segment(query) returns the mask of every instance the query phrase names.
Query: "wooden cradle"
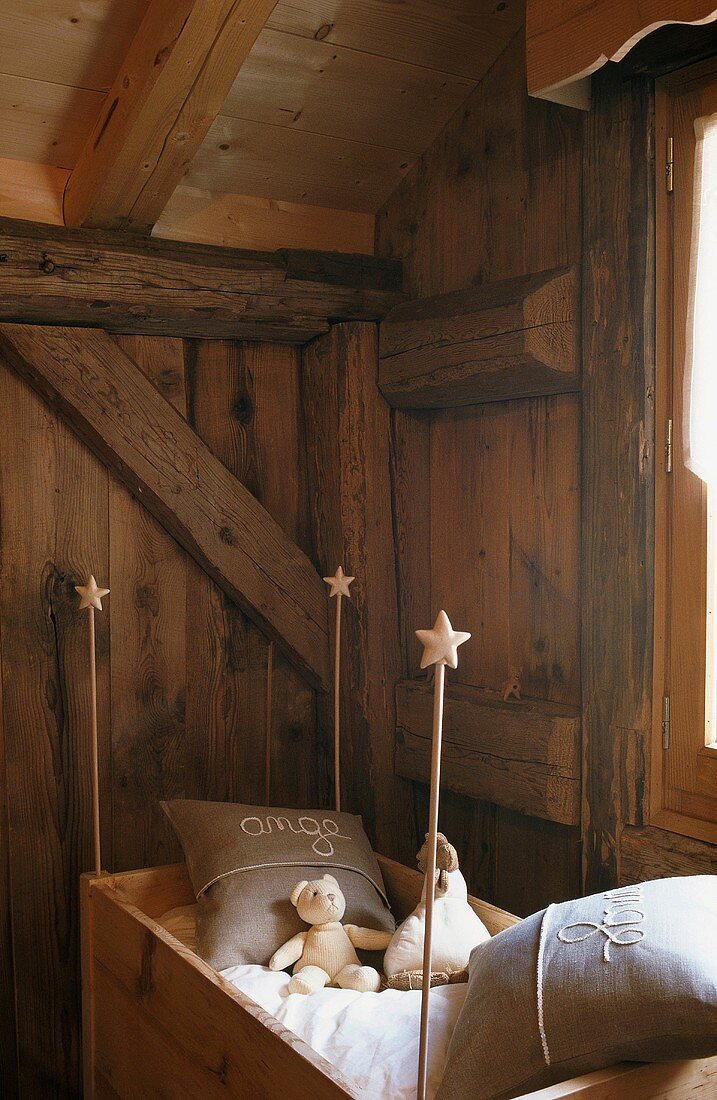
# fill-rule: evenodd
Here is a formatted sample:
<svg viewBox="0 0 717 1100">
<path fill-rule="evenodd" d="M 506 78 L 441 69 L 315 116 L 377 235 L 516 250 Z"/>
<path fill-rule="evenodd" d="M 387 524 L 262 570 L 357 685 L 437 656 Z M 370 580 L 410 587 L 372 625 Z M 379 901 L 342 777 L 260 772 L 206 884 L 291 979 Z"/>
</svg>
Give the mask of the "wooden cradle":
<svg viewBox="0 0 717 1100">
<path fill-rule="evenodd" d="M 100 877 L 85 874 L 82 881 L 82 947 L 84 1100 L 201 1100 L 277 1100 L 337 1100 L 362 1094 L 334 1067 L 224 979 L 156 922 L 170 909 L 195 902 L 184 864 Z M 646 1100 L 717 1096 L 717 1058 L 675 1063 L 616 1066 L 525 1095 L 524 1100 L 550 1100 L 576 1096 L 582 1100 Z M 378 855 L 390 901 L 398 920 L 410 913 L 420 897 L 423 879 L 419 873 Z M 490 904 L 471 898 L 470 903 L 493 935 L 520 919 Z"/>
</svg>

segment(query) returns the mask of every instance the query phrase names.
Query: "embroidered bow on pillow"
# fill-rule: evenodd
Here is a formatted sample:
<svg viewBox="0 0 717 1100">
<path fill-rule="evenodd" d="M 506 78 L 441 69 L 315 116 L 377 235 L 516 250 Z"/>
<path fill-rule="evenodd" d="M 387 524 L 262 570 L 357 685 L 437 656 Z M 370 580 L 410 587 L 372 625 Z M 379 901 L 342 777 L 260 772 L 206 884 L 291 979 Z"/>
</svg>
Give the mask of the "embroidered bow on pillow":
<svg viewBox="0 0 717 1100">
<path fill-rule="evenodd" d="M 665 1061 L 717 1055 L 717 875 L 650 881 L 549 907 L 492 938 L 471 954 L 467 997 L 452 1038 L 438 1100 L 502 1100 L 623 1061 Z"/>
</svg>

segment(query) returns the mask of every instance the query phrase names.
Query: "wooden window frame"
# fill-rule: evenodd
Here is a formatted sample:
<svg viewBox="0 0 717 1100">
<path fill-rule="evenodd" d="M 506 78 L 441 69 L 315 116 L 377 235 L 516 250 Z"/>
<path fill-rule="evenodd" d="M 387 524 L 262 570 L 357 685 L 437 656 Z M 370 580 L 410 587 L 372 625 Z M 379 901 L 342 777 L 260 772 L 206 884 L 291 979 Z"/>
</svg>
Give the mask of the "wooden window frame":
<svg viewBox="0 0 717 1100">
<path fill-rule="evenodd" d="M 717 56 L 656 81 L 655 100 L 656 229 L 655 237 L 656 305 L 655 422 L 656 430 L 655 495 L 655 552 L 652 750 L 649 789 L 649 821 L 657 827 L 717 844 L 717 796 L 712 821 L 692 811 L 707 803 L 706 812 L 712 816 L 712 793 L 699 795 L 673 781 L 678 767 L 668 755 L 677 751 L 691 762 L 692 773 L 709 788 L 717 775 L 717 748 L 704 744 L 704 708 L 700 702 L 703 720 L 679 725 L 675 721 L 675 685 L 670 683 L 673 657 L 670 653 L 672 616 L 685 613 L 672 604 L 670 588 L 675 566 L 672 560 L 677 511 L 682 499 L 675 496 L 676 483 L 681 482 L 682 491 L 690 474 L 677 464 L 682 463 L 681 395 L 676 393 L 677 359 L 683 359 L 679 345 L 681 339 L 675 319 L 677 283 L 684 273 L 684 255 L 675 257 L 675 222 L 686 214 L 676 209 L 676 203 L 692 203 L 693 178 L 686 179 L 684 147 L 674 143 L 673 191 L 667 187 L 668 140 L 674 136 L 680 97 L 705 87 L 715 87 L 715 112 L 717 108 Z M 703 634 L 706 638 L 706 571 L 690 588 L 687 599 L 702 606 Z M 699 554 L 706 548 L 706 490 L 702 490 L 702 522 L 695 539 Z M 664 697 L 670 698 L 670 749 L 663 749 Z M 667 422 L 672 419 L 672 472 L 666 470 Z M 698 490 L 694 484 L 686 495 L 694 517 Z M 689 251 L 690 241 L 680 236 L 681 246 Z M 700 667 L 706 668 L 702 647 L 699 652 Z M 681 714 L 685 703 L 683 687 Z"/>
</svg>

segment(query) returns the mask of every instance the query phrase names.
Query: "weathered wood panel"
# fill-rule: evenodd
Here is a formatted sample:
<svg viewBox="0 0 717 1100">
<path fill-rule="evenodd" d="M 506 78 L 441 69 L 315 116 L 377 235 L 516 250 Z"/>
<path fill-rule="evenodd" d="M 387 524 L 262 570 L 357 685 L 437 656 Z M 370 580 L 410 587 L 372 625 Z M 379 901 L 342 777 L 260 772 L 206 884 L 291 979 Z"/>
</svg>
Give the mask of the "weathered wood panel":
<svg viewBox="0 0 717 1100">
<path fill-rule="evenodd" d="M 77 874 L 91 864 L 86 615 L 79 615 L 73 586 L 91 569 L 113 589 L 97 622 L 101 751 L 103 863 L 108 867 L 162 860 L 179 852 L 157 806 L 158 798 L 181 794 L 262 801 L 266 642 L 149 515 L 25 384 L 2 363 L 0 395 L 4 416 L 0 450 L 2 694 L 0 701 L 0 843 L 8 861 L 7 875 L 0 870 L 0 983 L 10 983 L 0 1011 L 1 1095 L 14 1097 L 13 1066 L 19 1045 L 21 1094 L 49 1098 L 79 1096 L 79 1024 Z M 189 371 L 190 410 L 202 408 L 216 440 L 227 442 L 227 461 L 245 439 L 250 480 L 290 536 L 310 544 L 298 354 L 291 347 L 222 346 L 231 370 L 223 374 L 211 345 L 183 348 L 181 342 L 155 337 L 127 337 L 120 340 L 167 400 L 184 409 L 184 360 L 201 366 Z M 283 804 L 316 805 L 320 777 L 314 693 L 277 654 L 274 704 L 275 794 Z M 225 612 L 205 625 L 198 612 L 199 590 L 191 578 L 198 577 Z M 210 722 L 222 723 L 223 752 L 214 751 Z M 246 635 L 252 636 L 258 661 L 243 666 Z M 3 782 L 2 734 L 7 742 L 7 782 Z M 213 681 L 206 687 L 203 676 L 218 654 Z M 196 706 L 197 693 L 207 689 L 208 705 Z M 278 406 L 282 408 L 281 435 L 273 427 Z M 247 426 L 247 391 L 253 401 Z M 189 706 L 182 712 L 186 680 Z"/>
<path fill-rule="evenodd" d="M 426 600 L 427 588 L 434 613 L 444 603 L 455 624 L 473 632 L 473 639 L 462 651 L 457 680 L 500 691 L 512 668 L 523 664 L 523 686 L 527 695 L 579 705 L 579 402 L 573 396 L 496 404 L 432 414 L 429 444 L 411 442 L 401 448 L 401 467 L 417 470 L 418 485 L 427 450 L 432 468 L 430 503 L 411 479 L 397 483 L 407 527 L 399 542 L 399 579 L 416 591 L 399 595 L 401 608 Z M 583 115 L 526 97 L 523 38 L 518 35 L 377 217 L 377 255 L 402 258 L 406 293 L 414 299 L 463 291 L 534 272 L 582 264 L 581 191 Z M 576 892 L 577 831 L 446 792 L 441 817 L 448 834 L 456 837 L 472 890 L 524 912 L 547 903 L 541 877 L 551 867 L 550 892 L 563 896 Z M 431 582 L 421 575 L 421 550 L 429 525 Z M 416 832 L 426 829 L 418 791 Z"/>
<path fill-rule="evenodd" d="M 293 540 L 308 548 L 308 507 L 299 387 L 300 360 L 295 348 L 214 342 L 200 342 L 190 352 L 190 422 L 212 451 L 257 497 Z M 187 605 L 189 665 L 195 671 L 186 687 L 196 797 L 263 802 L 263 771 L 267 716 L 265 706 L 268 652 L 266 639 L 194 564 L 190 568 L 191 597 Z M 317 760 L 315 695 L 275 648 L 272 720 L 272 798 L 275 804 L 313 805 L 317 800 L 319 765 Z M 276 407 L 281 406 L 281 432 L 277 432 Z M 307 763 L 297 770 L 297 758 Z"/>
<path fill-rule="evenodd" d="M 187 588 L 186 554 L 123 484 L 112 478 L 109 487 L 109 512 L 111 597 L 118 610 L 110 624 L 111 667 L 114 848 L 112 866 L 116 870 L 166 863 L 180 857 L 182 851 L 158 803 L 162 798 L 181 797 L 185 791 L 185 684 L 187 673 L 185 609 Z M 126 336 L 115 340 L 181 415 L 186 413 L 183 341 L 169 338 Z"/>
<path fill-rule="evenodd" d="M 76 1023 L 79 1010 L 78 877 L 91 865 L 90 756 L 88 735 L 87 616 L 78 614 L 74 584 L 93 570 L 100 576 L 108 574 L 107 474 L 103 468 L 32 392 L 3 364 L 0 370 L 1 405 L 12 413 L 4 419 L 0 442 L 3 526 L 0 596 L 3 622 L 3 691 L 12 931 L 20 1095 L 78 1095 L 79 1032 Z M 100 783 L 106 795 L 108 774 L 108 614 L 97 615 L 98 678 L 103 770 Z M 108 804 L 106 800 L 102 839 L 108 842 Z"/>
<path fill-rule="evenodd" d="M 530 700 L 504 702 L 499 698 L 472 687 L 454 685 L 447 690 L 444 714 L 442 785 L 453 791 L 563 824 L 578 824 L 580 805 L 580 724 L 576 708 Z M 398 775 L 426 783 L 430 779 L 432 686 L 415 681 L 403 681 L 396 686 L 397 720 L 395 768 Z"/>
<path fill-rule="evenodd" d="M 580 834 L 577 828 L 528 816 L 505 808 L 500 808 L 497 813 L 495 844 L 496 873 L 495 894 L 513 905 L 512 911 L 521 916 L 526 916 L 549 904 L 581 896 L 580 851 Z"/>
<path fill-rule="evenodd" d="M 395 723 L 394 686 L 401 669 L 399 642 L 390 474 L 390 411 L 376 387 L 378 353 L 376 325 L 336 325 L 329 335 L 313 343 L 303 354 L 303 385 L 310 492 L 317 555 L 325 576 L 339 564 L 356 577 L 349 600 L 344 601 L 343 682 L 343 779 L 346 808 L 362 815 L 376 848 L 409 864 L 415 853 L 414 840 L 405 827 L 411 816 L 411 786 L 393 776 L 392 730 Z"/>
<path fill-rule="evenodd" d="M 431 437 L 431 582 L 434 607 L 445 607 L 454 622 L 472 631 L 472 641 L 463 648 L 455 680 L 500 692 L 514 670 L 521 670 L 522 692 L 531 697 L 573 704 L 579 702 L 577 574 L 578 570 L 579 458 L 576 398 L 568 396 L 546 399 L 443 412 L 434 418 Z"/>
<path fill-rule="evenodd" d="M 647 80 L 623 81 L 620 74 L 607 71 L 594 78 L 594 104 L 588 119 L 585 162 L 584 354 L 583 375 L 582 653 L 584 756 L 583 856 L 586 888 L 593 890 L 614 886 L 619 876 L 619 841 L 622 811 L 614 742 L 622 730 L 649 731 L 651 720 L 652 587 L 654 524 L 652 488 L 654 484 L 654 288 L 652 95 Z"/>
<path fill-rule="evenodd" d="M 319 682 L 328 682 L 328 640 L 324 585 L 311 563 L 248 491 L 232 476 L 107 334 L 80 330 L 1 325 L 0 346 L 12 364 L 72 425 L 131 490 L 142 495 L 143 502 L 214 580 L 283 647 L 302 670 Z"/>
<path fill-rule="evenodd" d="M 239 338 L 303 343 L 329 328 L 329 319 L 379 319 L 401 299 L 401 266 L 360 256 L 290 250 L 271 253 L 175 244 L 97 231 L 72 230 L 1 220 L 0 228 L 0 320 L 74 326 L 100 326 L 106 330 L 161 335 Z"/>
<path fill-rule="evenodd" d="M 579 387 L 579 304 L 577 271 L 573 268 L 524 276 L 404 304 L 393 309 L 380 325 L 379 387 L 391 405 L 408 408 L 439 408 L 469 405 L 491 401 L 578 391 Z"/>
<path fill-rule="evenodd" d="M 640 881 L 665 877 L 707 874 L 712 875 L 717 874 L 717 847 L 688 837 L 651 827 L 628 827 L 622 831 L 620 839 L 620 884 L 629 884 Z"/>
<path fill-rule="evenodd" d="M 18 1080 L 17 1035 L 15 1004 L 15 983 L 13 949 L 10 868 L 10 840 L 8 810 L 9 806 L 6 767 L 6 751 L 3 708 L 2 618 L 0 614 L 0 1093 L 10 1100 L 15 1100 L 18 1094 Z M 0 502 L 3 495 L 3 466 L 0 462 Z"/>
</svg>

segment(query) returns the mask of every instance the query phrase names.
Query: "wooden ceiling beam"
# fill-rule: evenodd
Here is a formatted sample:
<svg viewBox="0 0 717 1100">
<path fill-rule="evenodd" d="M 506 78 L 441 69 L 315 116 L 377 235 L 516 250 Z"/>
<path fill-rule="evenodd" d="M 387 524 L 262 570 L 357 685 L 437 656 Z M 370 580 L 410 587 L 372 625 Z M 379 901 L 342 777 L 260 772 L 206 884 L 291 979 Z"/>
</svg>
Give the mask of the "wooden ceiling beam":
<svg viewBox="0 0 717 1100">
<path fill-rule="evenodd" d="M 314 683 L 326 686 L 329 680 L 328 618 L 325 585 L 310 561 L 238 479 L 216 457 L 131 358 L 104 331 L 0 324 L 0 355 L 48 402 L 232 600 L 286 651 L 298 668 Z"/>
<path fill-rule="evenodd" d="M 152 0 L 67 184 L 64 207 L 65 224 L 72 227 L 125 228 L 148 233 L 159 217 L 220 110 L 243 63 L 275 5 L 275 0 Z"/>
<path fill-rule="evenodd" d="M 109 331 L 190 337 L 258 339 L 301 344 L 326 331 L 334 320 L 379 320 L 400 300 L 401 264 L 368 256 L 293 250 L 259 252 L 145 240 L 114 232 L 71 230 L 0 220 L 0 320 L 39 324 L 100 327 Z"/>
</svg>

